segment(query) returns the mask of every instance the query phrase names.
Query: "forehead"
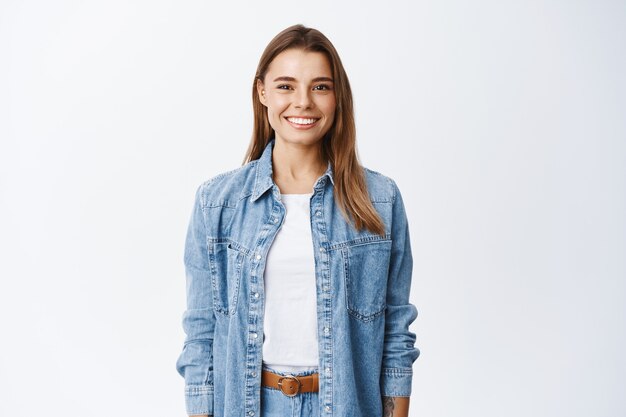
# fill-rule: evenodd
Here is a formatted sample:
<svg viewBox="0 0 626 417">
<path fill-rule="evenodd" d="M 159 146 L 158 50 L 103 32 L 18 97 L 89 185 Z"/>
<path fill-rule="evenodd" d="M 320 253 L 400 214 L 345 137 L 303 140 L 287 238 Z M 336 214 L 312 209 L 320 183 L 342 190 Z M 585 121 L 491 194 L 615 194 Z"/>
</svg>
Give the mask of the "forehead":
<svg viewBox="0 0 626 417">
<path fill-rule="evenodd" d="M 310 79 L 323 76 L 328 77 L 332 77 L 330 64 L 325 54 L 320 52 L 309 52 L 299 49 L 289 49 L 278 54 L 270 64 L 266 76 L 266 80 L 271 81 L 276 77 L 281 76 L 288 76 L 293 77 L 299 80 Z"/>
</svg>

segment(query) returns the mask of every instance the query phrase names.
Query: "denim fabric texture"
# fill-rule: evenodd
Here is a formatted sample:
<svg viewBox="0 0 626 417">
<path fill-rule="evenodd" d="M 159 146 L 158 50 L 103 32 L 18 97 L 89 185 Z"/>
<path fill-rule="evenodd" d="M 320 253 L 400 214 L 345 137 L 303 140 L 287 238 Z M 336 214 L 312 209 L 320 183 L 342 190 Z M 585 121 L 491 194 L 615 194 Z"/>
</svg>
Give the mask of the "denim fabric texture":
<svg viewBox="0 0 626 417">
<path fill-rule="evenodd" d="M 333 195 L 334 180 L 330 163 L 325 173 L 315 182 L 310 202 L 310 214 L 317 286 L 317 309 L 320 388 L 318 395 L 319 416 L 380 417 L 382 410 L 381 396 L 411 396 L 412 363 L 420 354 L 415 345 L 415 334 L 409 331 L 409 326 L 417 316 L 417 309 L 409 301 L 413 261 L 411 252 L 408 223 L 400 191 L 392 179 L 367 168 L 365 173 L 370 199 L 385 224 L 385 236 L 376 235 L 365 229 L 357 230 L 345 220 Z M 185 380 L 187 414 L 208 414 L 218 417 L 261 416 L 261 385 L 264 297 L 263 275 L 267 253 L 284 219 L 285 208 L 281 201 L 280 191 L 272 179 L 272 138 L 260 158 L 234 170 L 217 175 L 198 187 L 185 242 L 184 259 L 186 275 L 187 308 L 183 316 L 183 327 L 187 337 L 175 367 Z M 298 314 L 298 306 L 294 306 L 294 314 Z"/>
</svg>

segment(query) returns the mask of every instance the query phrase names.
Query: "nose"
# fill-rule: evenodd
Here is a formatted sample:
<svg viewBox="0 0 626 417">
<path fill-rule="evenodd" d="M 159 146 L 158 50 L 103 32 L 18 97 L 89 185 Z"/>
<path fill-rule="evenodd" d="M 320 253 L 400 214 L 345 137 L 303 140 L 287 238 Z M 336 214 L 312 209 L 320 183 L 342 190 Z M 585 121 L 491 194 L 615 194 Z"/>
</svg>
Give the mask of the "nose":
<svg viewBox="0 0 626 417">
<path fill-rule="evenodd" d="M 295 99 L 295 107 L 298 108 L 302 108 L 307 109 L 313 106 L 313 102 L 311 98 L 311 92 L 307 89 L 300 89 L 297 93 Z"/>
</svg>

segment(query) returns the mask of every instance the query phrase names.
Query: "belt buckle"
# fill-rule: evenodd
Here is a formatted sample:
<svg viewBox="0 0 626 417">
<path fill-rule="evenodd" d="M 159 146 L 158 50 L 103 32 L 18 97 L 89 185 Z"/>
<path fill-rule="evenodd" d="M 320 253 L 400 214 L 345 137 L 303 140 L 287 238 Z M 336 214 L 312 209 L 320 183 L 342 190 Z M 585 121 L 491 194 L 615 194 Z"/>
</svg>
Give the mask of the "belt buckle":
<svg viewBox="0 0 626 417">
<path fill-rule="evenodd" d="M 281 392 L 285 395 L 289 397 L 293 397 L 299 393 L 302 386 L 301 382 L 296 376 L 292 375 L 287 375 L 285 376 L 280 378 L 278 382 L 278 386 L 279 386 Z M 293 380 L 297 382 L 297 386 L 295 390 L 295 392 L 291 393 L 286 392 L 283 388 L 283 380 L 285 380 L 286 379 Z"/>
</svg>

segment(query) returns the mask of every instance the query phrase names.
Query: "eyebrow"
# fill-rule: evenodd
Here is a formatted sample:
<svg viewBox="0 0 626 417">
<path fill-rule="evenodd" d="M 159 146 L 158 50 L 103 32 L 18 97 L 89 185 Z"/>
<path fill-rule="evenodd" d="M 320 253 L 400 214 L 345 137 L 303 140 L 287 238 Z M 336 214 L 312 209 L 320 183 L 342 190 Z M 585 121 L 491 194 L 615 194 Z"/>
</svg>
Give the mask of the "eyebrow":
<svg viewBox="0 0 626 417">
<path fill-rule="evenodd" d="M 280 76 L 273 80 L 274 82 L 281 81 L 288 81 L 293 82 L 297 80 L 293 77 L 287 76 Z M 326 81 L 329 82 L 333 82 L 333 79 L 329 77 L 317 77 L 312 80 L 314 82 Z"/>
</svg>

